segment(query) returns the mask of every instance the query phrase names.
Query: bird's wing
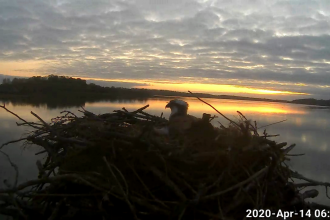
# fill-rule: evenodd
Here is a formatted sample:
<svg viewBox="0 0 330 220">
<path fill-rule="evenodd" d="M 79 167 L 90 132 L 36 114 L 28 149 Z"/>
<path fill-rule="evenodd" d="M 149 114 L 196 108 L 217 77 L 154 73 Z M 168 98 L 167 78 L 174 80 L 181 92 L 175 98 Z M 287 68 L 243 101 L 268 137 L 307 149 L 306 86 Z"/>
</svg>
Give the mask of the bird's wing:
<svg viewBox="0 0 330 220">
<path fill-rule="evenodd" d="M 183 132 L 191 127 L 193 123 L 198 121 L 200 120 L 202 120 L 190 115 L 186 115 L 184 116 L 177 116 L 172 118 L 169 122 L 169 130 L 175 131 L 180 133 L 184 133 Z"/>
<path fill-rule="evenodd" d="M 167 125 L 166 127 L 158 128 L 153 128 L 155 133 L 159 135 L 169 135 L 169 128 Z"/>
</svg>

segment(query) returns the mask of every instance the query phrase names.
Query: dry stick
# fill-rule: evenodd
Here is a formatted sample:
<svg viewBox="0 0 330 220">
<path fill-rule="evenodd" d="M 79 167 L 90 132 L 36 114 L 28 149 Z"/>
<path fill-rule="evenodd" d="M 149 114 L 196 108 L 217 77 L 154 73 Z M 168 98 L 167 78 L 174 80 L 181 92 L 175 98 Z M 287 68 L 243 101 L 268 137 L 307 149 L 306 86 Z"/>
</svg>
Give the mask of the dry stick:
<svg viewBox="0 0 330 220">
<path fill-rule="evenodd" d="M 258 134 L 256 127 L 254 127 L 244 115 L 239 111 L 236 112 L 243 117 L 246 121 L 247 123 L 248 121 L 248 123 L 252 128 L 254 133 L 257 134 Z"/>
<path fill-rule="evenodd" d="M 44 183 L 52 183 L 57 181 L 61 181 L 65 179 L 72 179 L 76 180 L 77 179 L 81 180 L 81 178 L 79 175 L 73 174 L 62 174 L 64 175 L 60 175 L 52 177 L 39 179 L 31 180 L 23 183 L 11 189 L 0 189 L 0 194 L 7 193 L 14 193 L 21 190 L 34 185 Z M 84 182 L 85 182 L 83 178 L 82 180 Z"/>
<path fill-rule="evenodd" d="M 251 202 L 252 202 L 254 207 L 257 207 L 258 201 L 255 202 L 252 197 L 253 196 L 248 194 L 248 193 L 251 188 L 252 188 L 255 183 L 255 181 L 251 181 L 246 187 L 240 186 L 238 191 L 237 192 L 234 197 L 234 201 L 231 203 L 226 207 L 225 208 L 224 212 L 227 213 L 234 209 L 242 203 L 246 195 Z M 248 170 L 243 166 L 241 166 L 248 176 L 249 177 L 251 176 Z M 245 193 L 245 195 L 242 195 L 241 192 Z M 258 194 L 258 191 L 257 192 Z"/>
<path fill-rule="evenodd" d="M 161 117 L 153 115 L 151 115 L 145 112 L 141 111 L 142 112 L 137 112 L 139 113 L 150 118 L 150 119 L 159 120 L 167 121 L 164 117 L 163 119 L 161 114 Z"/>
<path fill-rule="evenodd" d="M 208 105 L 212 108 L 219 114 L 232 123 L 239 127 L 240 127 L 238 124 L 227 117 L 220 112 L 214 107 L 210 104 L 206 102 L 200 98 L 194 95 L 192 92 L 188 91 L 189 93 L 193 95 L 193 97 L 197 98 L 198 99 L 204 103 Z"/>
<path fill-rule="evenodd" d="M 20 139 L 19 139 L 12 141 L 7 142 L 1 145 L 0 148 L 1 150 L 4 146 L 14 143 L 19 142 L 23 140 L 26 140 L 28 138 L 22 138 Z"/>
<path fill-rule="evenodd" d="M 132 201 L 141 206 L 143 206 L 147 208 L 149 208 L 147 209 L 156 213 L 164 215 L 168 215 L 170 214 L 168 210 L 161 209 L 158 207 L 154 205 L 148 204 L 150 203 L 145 202 L 145 199 L 141 199 L 133 196 L 131 198 Z"/>
<path fill-rule="evenodd" d="M 34 154 L 36 155 L 42 154 L 48 152 L 47 150 L 46 150 L 41 151 Z"/>
<path fill-rule="evenodd" d="M 9 156 L 9 155 L 4 152 L 0 150 L 0 154 L 1 152 L 7 159 L 10 164 L 15 170 L 15 177 L 14 188 L 17 186 L 18 178 L 19 173 L 17 165 L 12 162 Z M 1 194 L 1 190 L 0 188 L 0 192 Z"/>
<path fill-rule="evenodd" d="M 103 159 L 107 167 L 111 173 L 114 178 L 115 178 L 116 182 L 120 189 L 121 190 L 126 202 L 131 210 L 132 213 L 134 217 L 134 219 L 138 219 L 136 215 L 134 206 L 131 204 L 128 198 L 128 196 L 125 192 L 116 176 L 113 172 L 111 166 L 108 162 L 105 156 L 104 155 Z"/>
<path fill-rule="evenodd" d="M 121 177 L 125 185 L 126 191 L 126 193 L 127 197 L 129 193 L 128 185 L 125 178 L 124 179 L 124 175 L 122 173 L 116 166 L 112 165 L 114 167 Z"/>
<path fill-rule="evenodd" d="M 140 112 L 141 112 L 145 109 L 149 107 L 149 104 L 147 105 L 132 112 L 130 113 L 134 114 Z"/>
<path fill-rule="evenodd" d="M 208 191 L 219 183 L 220 183 L 220 182 L 222 179 L 226 171 L 223 171 L 219 176 L 217 180 L 209 186 L 205 188 L 205 192 L 203 193 L 207 193 Z"/>
<path fill-rule="evenodd" d="M 263 126 L 259 127 L 258 129 L 264 128 L 269 126 L 272 125 L 280 123 L 287 121 L 287 119 L 277 122 L 273 123 Z"/>
<path fill-rule="evenodd" d="M 128 116 L 135 117 L 136 120 L 139 120 L 136 118 L 149 119 L 150 119 L 150 116 L 140 115 L 135 114 L 134 112 L 134 114 L 132 113 L 119 110 L 115 110 L 112 112 L 120 113 L 124 114 Z"/>
<path fill-rule="evenodd" d="M 45 170 L 42 165 L 40 160 L 37 160 L 36 163 L 37 168 L 39 172 L 39 174 L 41 177 L 45 177 L 46 173 L 45 174 Z"/>
<path fill-rule="evenodd" d="M 154 196 L 148 187 L 146 186 L 144 182 L 137 173 L 133 167 L 129 164 L 128 164 L 131 169 L 138 179 L 143 186 L 146 190 L 151 196 L 153 199 L 163 206 L 163 207 L 168 208 L 168 206 L 164 204 L 164 203 Z"/>
<path fill-rule="evenodd" d="M 219 214 L 221 219 L 225 219 L 223 215 L 223 211 L 221 207 L 219 197 L 218 197 L 217 201 L 219 210 Z"/>
<path fill-rule="evenodd" d="M 92 142 L 79 140 L 72 138 L 68 138 L 58 137 L 56 138 L 49 138 L 52 140 L 56 140 L 66 142 L 78 144 L 86 146 L 92 146 L 93 144 Z"/>
<path fill-rule="evenodd" d="M 249 120 L 239 111 L 236 112 L 243 117 L 247 122 Z"/>
<path fill-rule="evenodd" d="M 31 123 L 32 124 L 38 126 L 42 126 L 42 124 L 32 122 L 28 123 L 17 123 L 16 121 L 16 125 L 19 126 L 29 125 L 29 127 Z"/>
<path fill-rule="evenodd" d="M 65 111 L 61 111 L 60 114 L 64 113 L 68 113 L 65 115 L 65 117 L 70 114 L 74 116 L 76 118 L 78 118 L 75 114 L 70 111 L 64 110 Z"/>
<path fill-rule="evenodd" d="M 282 153 L 285 155 L 293 149 L 293 148 L 297 145 L 293 144 L 291 145 L 285 149 L 282 150 Z"/>
<path fill-rule="evenodd" d="M 77 110 L 80 112 L 81 112 L 86 116 L 93 116 L 94 118 L 98 118 L 97 117 L 95 114 L 84 109 L 83 106 L 79 106 L 85 111 Z"/>
<path fill-rule="evenodd" d="M 330 187 L 330 183 L 326 182 L 321 182 L 310 179 L 306 177 L 305 177 L 297 172 L 291 171 L 291 176 L 296 179 L 299 179 L 304 180 L 310 183 L 315 184 L 315 186 L 324 186 L 326 189 L 326 195 L 330 200 L 330 196 L 328 195 L 327 188 Z"/>
<path fill-rule="evenodd" d="M 257 196 L 255 208 L 260 208 L 259 205 L 259 201 L 263 201 L 258 197 L 260 197 L 262 193 L 260 193 L 260 188 L 261 188 L 259 180 L 262 175 L 259 175 L 261 176 L 255 178 L 253 182 L 252 180 L 247 186 L 243 188 L 243 192 L 248 193 L 252 188 L 256 188 L 257 190 Z M 246 172 L 249 177 L 251 176 L 249 170 L 248 170 L 243 166 L 241 166 L 244 171 Z M 256 184 L 259 187 L 255 187 Z M 238 203 L 237 205 L 239 205 Z"/>
<path fill-rule="evenodd" d="M 81 181 L 83 183 L 98 190 L 103 192 L 107 192 L 112 195 L 114 195 L 110 193 L 108 189 L 103 188 L 100 186 L 98 186 L 94 184 L 89 181 L 88 181 L 80 176 L 78 176 L 77 179 Z"/>
<path fill-rule="evenodd" d="M 267 165 L 266 167 L 257 172 L 253 175 L 249 177 L 249 178 L 235 185 L 230 187 L 225 190 L 209 195 L 202 198 L 200 199 L 203 200 L 209 199 L 215 197 L 216 197 L 232 190 L 242 186 L 247 183 L 253 180 L 259 176 L 267 171 L 269 167 Z"/>
<path fill-rule="evenodd" d="M 304 202 L 305 199 L 310 198 L 314 198 L 318 196 L 319 192 L 317 190 L 313 189 L 311 190 L 305 191 L 305 192 L 301 194 L 299 192 L 298 196 L 295 197 L 290 203 L 290 205 L 296 205 L 302 203 L 300 202 Z"/>
<path fill-rule="evenodd" d="M 301 154 L 286 154 L 286 156 L 304 156 L 306 154 L 303 153 Z"/>
<path fill-rule="evenodd" d="M 61 201 L 59 201 L 53 210 L 52 214 L 51 215 L 48 219 L 49 220 L 55 220 L 57 217 L 60 210 L 60 208 L 62 205 L 64 201 L 64 199 L 61 199 Z"/>
<path fill-rule="evenodd" d="M 80 106 L 84 110 L 84 112 L 92 113 L 86 110 L 85 109 L 83 106 Z M 93 114 L 93 113 L 92 114 Z"/>
<path fill-rule="evenodd" d="M 281 135 L 277 134 L 275 135 L 268 135 L 260 136 L 260 137 L 264 138 L 273 137 L 277 137 Z"/>
<path fill-rule="evenodd" d="M 20 214 L 24 219 L 28 220 L 28 218 L 23 212 L 23 211 L 18 204 L 16 199 L 15 199 L 13 194 L 11 192 L 9 195 L 14 205 L 17 209 Z"/>
<path fill-rule="evenodd" d="M 283 143 L 276 144 L 275 147 L 279 149 L 280 149 L 286 146 L 287 144 L 287 142 L 281 142 Z"/>
<path fill-rule="evenodd" d="M 187 181 L 186 182 L 184 178 L 180 178 L 178 175 L 178 174 L 181 175 L 177 172 L 179 171 L 171 170 L 173 171 L 172 176 L 173 174 L 173 177 L 179 181 L 180 181 L 193 193 L 197 195 L 198 193 Z"/>
<path fill-rule="evenodd" d="M 185 206 L 183 210 L 181 212 L 179 216 L 178 220 L 181 220 L 187 208 L 187 206 Z"/>
<path fill-rule="evenodd" d="M 176 185 L 175 183 L 174 183 L 159 170 L 155 167 L 150 167 L 149 169 L 161 180 L 169 187 L 174 191 L 174 192 L 182 201 L 186 201 L 187 199 L 186 197 L 180 190 Z"/>
<path fill-rule="evenodd" d="M 46 194 L 40 193 L 37 193 L 33 194 L 23 195 L 26 197 L 83 197 L 87 196 L 87 197 L 91 196 L 95 197 L 93 196 L 100 196 L 104 195 L 104 193 L 100 193 L 84 194 Z"/>
<path fill-rule="evenodd" d="M 19 119 L 27 124 L 32 127 L 39 130 L 40 129 L 42 128 L 40 128 L 35 126 L 29 122 L 28 122 L 16 114 L 5 107 L 5 105 L 0 105 L 0 108 L 2 108 L 6 110 L 8 112 L 15 116 Z"/>
<path fill-rule="evenodd" d="M 44 126 L 48 128 L 48 130 L 51 130 L 51 127 L 48 125 L 50 124 L 48 124 L 36 114 L 35 113 L 31 111 L 31 114 L 40 120 L 44 125 Z"/>
</svg>

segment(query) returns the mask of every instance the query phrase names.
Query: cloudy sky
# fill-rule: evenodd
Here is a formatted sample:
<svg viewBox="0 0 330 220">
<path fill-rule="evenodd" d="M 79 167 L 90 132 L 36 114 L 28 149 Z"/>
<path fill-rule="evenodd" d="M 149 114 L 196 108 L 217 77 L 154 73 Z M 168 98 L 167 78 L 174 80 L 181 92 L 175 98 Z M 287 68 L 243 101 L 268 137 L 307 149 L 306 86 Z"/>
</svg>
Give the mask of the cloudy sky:
<svg viewBox="0 0 330 220">
<path fill-rule="evenodd" d="M 47 75 L 52 74 L 72 76 L 93 80 L 102 80 L 132 87 L 157 88 L 184 91 L 208 92 L 215 94 L 227 94 L 288 99 L 309 97 L 330 99 L 330 1 L 326 0 L 143 0 L 28 0 L 0 0 L 0 74 L 20 76 Z"/>
</svg>

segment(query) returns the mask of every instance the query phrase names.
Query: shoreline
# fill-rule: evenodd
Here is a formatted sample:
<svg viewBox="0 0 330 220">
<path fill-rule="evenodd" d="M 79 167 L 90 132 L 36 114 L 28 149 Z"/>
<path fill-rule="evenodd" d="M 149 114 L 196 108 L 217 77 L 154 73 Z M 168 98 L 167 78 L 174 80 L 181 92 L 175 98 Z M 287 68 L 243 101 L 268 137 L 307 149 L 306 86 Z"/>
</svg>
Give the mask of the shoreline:
<svg viewBox="0 0 330 220">
<path fill-rule="evenodd" d="M 168 98 L 166 97 L 178 98 L 187 97 L 194 98 L 194 96 L 189 94 L 171 95 L 154 95 L 138 97 L 133 95 L 120 95 L 116 97 L 110 94 L 81 93 L 76 92 L 72 93 L 58 92 L 60 93 L 48 94 L 0 94 L 0 101 L 7 102 L 18 101 L 16 102 L 32 103 L 37 102 L 44 103 L 51 102 L 55 104 L 54 101 L 59 103 L 64 102 L 68 105 L 72 97 L 75 101 L 79 101 L 80 105 L 84 102 L 94 102 L 108 100 L 144 100 L 152 98 Z M 232 100 L 252 101 L 261 102 L 270 102 L 292 104 L 296 104 L 308 106 L 316 108 L 329 109 L 330 107 L 329 105 L 320 104 L 314 103 L 303 103 L 298 100 L 289 101 L 283 100 L 278 100 L 255 98 L 236 96 L 219 95 L 199 94 L 195 94 L 195 96 L 202 98 Z M 75 105 L 74 103 L 71 104 Z"/>
</svg>

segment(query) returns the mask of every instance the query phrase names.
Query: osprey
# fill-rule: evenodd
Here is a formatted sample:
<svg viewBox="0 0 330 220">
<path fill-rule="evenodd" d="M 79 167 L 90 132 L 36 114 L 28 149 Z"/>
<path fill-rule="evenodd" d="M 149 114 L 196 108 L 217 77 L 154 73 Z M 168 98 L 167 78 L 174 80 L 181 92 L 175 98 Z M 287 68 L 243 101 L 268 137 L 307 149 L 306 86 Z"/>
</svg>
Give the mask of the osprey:
<svg viewBox="0 0 330 220">
<path fill-rule="evenodd" d="M 188 103 L 181 100 L 176 99 L 170 101 L 164 108 L 171 108 L 171 112 L 168 125 L 162 128 L 158 129 L 154 128 L 154 130 L 157 134 L 169 136 L 173 138 L 182 136 L 184 141 L 184 146 L 192 149 L 205 151 L 206 150 L 214 149 L 214 142 L 217 132 L 213 126 L 210 122 L 211 115 L 203 113 L 203 118 L 197 118 L 191 115 L 187 114 L 188 110 Z"/>
<path fill-rule="evenodd" d="M 159 129 L 155 129 L 155 132 L 159 134 L 173 136 L 171 135 L 183 134 L 187 129 L 191 128 L 192 124 L 200 120 L 202 120 L 187 114 L 188 108 L 189 107 L 188 103 L 182 100 L 174 99 L 176 100 L 172 100 L 165 106 L 165 110 L 166 108 L 170 108 L 171 109 L 171 113 L 169 119 L 169 123 L 168 125 L 164 127 Z"/>
</svg>

